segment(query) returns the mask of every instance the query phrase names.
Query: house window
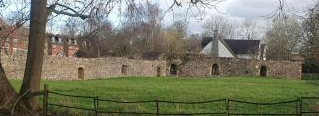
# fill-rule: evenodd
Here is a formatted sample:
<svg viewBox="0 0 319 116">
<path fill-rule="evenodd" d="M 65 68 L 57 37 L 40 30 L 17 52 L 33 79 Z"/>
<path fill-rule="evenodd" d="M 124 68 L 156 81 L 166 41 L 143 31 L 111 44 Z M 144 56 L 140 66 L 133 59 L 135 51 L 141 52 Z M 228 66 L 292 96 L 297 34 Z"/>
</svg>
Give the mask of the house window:
<svg viewBox="0 0 319 116">
<path fill-rule="evenodd" d="M 78 68 L 78 79 L 84 79 L 84 70 L 81 66 L 81 68 Z"/>
<path fill-rule="evenodd" d="M 172 75 L 176 75 L 177 73 L 177 66 L 175 64 L 171 64 L 170 69 L 170 74 Z"/>
<path fill-rule="evenodd" d="M 266 66 L 261 66 L 260 71 L 260 76 L 264 77 L 267 76 L 267 70 Z"/>
<path fill-rule="evenodd" d="M 127 74 L 127 65 L 122 65 L 121 69 L 121 73 L 125 75 Z"/>
<path fill-rule="evenodd" d="M 159 67 L 157 67 L 157 77 L 160 77 L 161 75 L 161 68 Z"/>
<path fill-rule="evenodd" d="M 212 66 L 211 75 L 219 75 L 219 68 L 218 64 L 213 64 Z"/>
</svg>

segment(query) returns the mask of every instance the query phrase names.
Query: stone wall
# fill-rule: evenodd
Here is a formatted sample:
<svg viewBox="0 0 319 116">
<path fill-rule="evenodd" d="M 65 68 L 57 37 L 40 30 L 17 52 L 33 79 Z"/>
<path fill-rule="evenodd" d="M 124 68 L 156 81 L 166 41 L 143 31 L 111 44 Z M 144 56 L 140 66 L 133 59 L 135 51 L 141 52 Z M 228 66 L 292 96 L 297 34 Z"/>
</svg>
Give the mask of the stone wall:
<svg viewBox="0 0 319 116">
<path fill-rule="evenodd" d="M 139 76 L 137 77 L 144 76 L 149 77 L 161 75 L 159 76 L 166 76 L 165 67 L 166 69 L 166 61 L 157 60 L 149 61 L 115 57 L 105 58 L 84 59 L 80 58 L 56 57 L 45 56 L 44 60 L 42 76 L 43 79 L 58 80 L 77 80 L 78 78 L 79 69 L 82 68 L 84 71 L 84 79 L 94 79 L 115 77 L 134 76 Z M 21 79 L 23 77 L 23 73 L 26 59 L 24 58 L 3 57 L 2 59 L 3 65 L 8 77 L 17 79 Z M 122 73 L 122 66 L 124 65 L 127 67 L 125 73 Z M 158 74 L 157 69 L 160 68 L 160 74 Z"/>
<path fill-rule="evenodd" d="M 60 80 L 75 80 L 79 79 L 79 74 L 83 73 L 84 79 L 93 79 L 117 77 L 129 77 L 133 76 L 140 77 L 169 76 L 192 77 L 213 77 L 236 76 L 259 76 L 263 65 L 266 69 L 266 75 L 271 77 L 301 79 L 302 73 L 302 62 L 276 61 L 266 61 L 252 60 L 233 58 L 224 58 L 202 57 L 189 57 L 183 60 L 179 59 L 171 61 L 161 60 L 150 60 L 132 59 L 121 57 L 94 58 L 90 59 L 83 58 L 59 57 L 45 56 L 44 60 L 42 77 L 45 79 Z M 18 79 L 22 79 L 25 65 L 25 57 L 10 57 L 6 56 L 1 59 L 8 77 Z M 171 75 L 170 73 L 172 64 L 176 65 L 177 75 Z M 219 67 L 217 68 L 218 74 L 212 74 L 214 64 Z"/>
<path fill-rule="evenodd" d="M 301 79 L 302 73 L 302 64 L 301 62 L 279 61 L 268 61 L 252 60 L 233 58 L 219 58 L 199 57 L 191 57 L 187 60 L 183 61 L 174 61 L 167 63 L 168 69 L 172 63 L 178 66 L 178 76 L 185 77 L 211 77 L 216 76 L 214 77 L 223 76 L 260 76 L 260 70 L 262 66 L 266 67 L 267 71 L 266 70 L 266 75 L 271 77 L 280 78 L 288 78 Z M 218 67 L 218 70 L 219 74 L 217 75 L 212 74 L 212 70 L 215 63 Z M 169 68 L 167 71 L 168 75 L 170 70 Z"/>
</svg>

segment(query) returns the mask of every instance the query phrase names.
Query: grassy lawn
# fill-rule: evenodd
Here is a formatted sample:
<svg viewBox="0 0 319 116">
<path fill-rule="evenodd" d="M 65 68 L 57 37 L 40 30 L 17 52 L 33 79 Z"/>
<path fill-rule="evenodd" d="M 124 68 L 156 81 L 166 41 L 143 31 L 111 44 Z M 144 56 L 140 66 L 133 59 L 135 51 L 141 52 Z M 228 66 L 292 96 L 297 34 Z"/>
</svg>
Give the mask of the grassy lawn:
<svg viewBox="0 0 319 116">
<path fill-rule="evenodd" d="M 304 81 L 305 80 L 319 80 L 319 73 L 309 73 L 307 74 L 307 73 L 302 75 L 304 76 L 302 77 Z"/>
<path fill-rule="evenodd" d="M 245 101 L 266 103 L 269 102 L 276 102 L 294 100 L 301 96 L 319 96 L 319 81 L 311 80 L 289 80 L 275 79 L 256 77 L 236 77 L 214 78 L 175 78 L 171 77 L 159 78 L 131 78 L 119 78 L 100 80 L 74 81 L 43 81 L 42 84 L 49 84 L 49 90 L 73 95 L 98 96 L 102 99 L 107 99 L 125 101 L 155 100 L 180 101 L 191 102 L 202 101 L 206 101 L 226 98 Z M 224 102 L 215 102 L 217 103 L 212 103 L 197 105 L 174 104 L 162 103 L 160 105 L 161 112 L 170 113 L 187 113 L 220 112 L 224 112 L 225 110 Z M 294 113 L 296 110 L 296 103 L 290 103 L 281 105 L 265 106 L 261 106 L 235 103 L 231 103 L 230 110 L 231 112 L 242 113 Z M 109 102 L 100 102 L 100 108 L 107 111 L 125 111 L 132 112 L 136 111 L 143 112 L 156 112 L 155 103 L 135 104 L 120 104 Z M 74 98 L 66 97 L 50 94 L 49 102 L 54 103 L 89 108 L 93 108 L 93 100 L 91 99 Z M 318 105 L 319 101 L 308 101 L 311 106 L 307 107 L 306 110 L 318 109 Z M 22 81 L 12 80 L 14 87 L 18 89 Z M 80 115 L 79 111 L 72 110 Z M 66 109 L 62 109 L 63 111 L 67 111 Z"/>
</svg>

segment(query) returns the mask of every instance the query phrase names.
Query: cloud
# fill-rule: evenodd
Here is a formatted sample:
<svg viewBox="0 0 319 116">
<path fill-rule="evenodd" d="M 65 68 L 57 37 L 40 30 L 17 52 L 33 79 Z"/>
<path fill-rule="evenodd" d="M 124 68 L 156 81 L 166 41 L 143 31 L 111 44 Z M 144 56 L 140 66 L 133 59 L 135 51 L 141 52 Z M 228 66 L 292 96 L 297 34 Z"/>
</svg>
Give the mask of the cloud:
<svg viewBox="0 0 319 116">
<path fill-rule="evenodd" d="M 239 19 L 237 20 L 249 18 L 257 20 L 257 21 L 260 25 L 264 25 L 267 20 L 269 20 L 264 17 L 265 16 L 274 11 L 278 8 L 279 4 L 278 0 L 228 0 L 221 4 L 220 4 L 219 8 L 222 12 L 226 12 L 226 14 L 217 13 L 215 9 L 211 9 L 206 11 L 207 15 L 206 18 L 211 18 L 209 17 L 220 15 L 228 17 L 232 19 Z M 287 0 L 286 6 L 287 4 L 289 8 L 289 10 L 298 11 L 302 11 L 306 9 L 309 4 L 311 4 L 310 0 Z M 203 30 L 200 25 L 204 24 L 202 23 L 204 22 L 191 21 L 189 28 L 190 32 L 195 33 L 199 33 Z"/>
<path fill-rule="evenodd" d="M 277 1 L 273 0 L 232 0 L 232 2 L 227 7 L 229 16 L 231 17 L 248 18 L 259 18 L 268 14 L 277 9 L 278 5 Z"/>
<path fill-rule="evenodd" d="M 279 4 L 278 0 L 229 0 L 232 2 L 226 6 L 230 17 L 249 18 L 261 18 L 261 16 L 265 16 L 279 8 Z M 308 2 L 306 1 L 308 0 L 287 0 L 286 6 L 287 4 L 289 8 L 292 8 L 289 10 L 299 10 L 297 11 L 303 10 Z"/>
<path fill-rule="evenodd" d="M 194 33 L 200 33 L 203 31 L 202 26 L 204 22 L 204 20 L 215 16 L 223 16 L 228 17 L 232 19 L 239 19 L 239 20 L 248 18 L 257 20 L 258 22 L 265 23 L 266 19 L 261 16 L 264 16 L 268 14 L 277 9 L 279 4 L 278 0 L 226 0 L 226 1 L 219 4 L 217 9 L 223 13 L 218 12 L 214 9 L 205 9 L 205 15 L 203 20 L 199 20 L 199 18 L 197 17 L 186 17 L 189 21 L 189 32 Z M 187 8 L 174 7 L 174 11 L 171 11 L 166 14 L 162 23 L 166 26 L 172 25 L 175 20 L 184 20 L 184 19 L 186 15 L 186 10 Z M 287 0 L 287 5 L 295 10 L 302 11 L 308 4 L 309 6 L 309 1 L 313 1 L 311 0 Z M 159 0 L 158 5 L 159 3 L 160 7 L 163 11 L 163 12 L 168 9 L 168 7 L 172 4 L 172 0 Z M 113 22 L 118 22 L 119 19 L 117 15 L 118 14 L 117 12 L 113 12 L 110 16 L 110 20 Z"/>
</svg>

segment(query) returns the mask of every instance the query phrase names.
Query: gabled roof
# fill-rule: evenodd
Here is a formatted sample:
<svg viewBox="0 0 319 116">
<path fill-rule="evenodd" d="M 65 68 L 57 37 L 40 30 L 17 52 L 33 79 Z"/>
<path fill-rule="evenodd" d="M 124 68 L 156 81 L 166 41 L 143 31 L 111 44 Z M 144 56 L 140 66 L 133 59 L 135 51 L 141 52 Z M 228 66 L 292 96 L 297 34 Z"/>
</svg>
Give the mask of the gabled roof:
<svg viewBox="0 0 319 116">
<path fill-rule="evenodd" d="M 224 39 L 224 40 L 226 43 L 235 54 L 254 54 L 258 53 L 259 46 L 260 42 L 260 40 L 242 40 L 228 39 Z"/>
<path fill-rule="evenodd" d="M 227 49 L 234 57 L 237 57 L 236 53 L 234 52 L 233 51 L 228 44 L 224 41 L 226 39 L 219 39 L 222 43 Z"/>
<path fill-rule="evenodd" d="M 203 50 L 200 52 L 204 53 L 208 53 L 208 51 L 212 48 L 208 47 L 213 45 L 211 44 L 213 44 L 211 40 L 215 38 L 211 37 L 203 37 L 202 40 L 201 45 Z M 232 55 L 232 56 L 237 57 L 237 56 L 231 49 L 224 40 L 225 39 L 218 38 L 218 39 L 224 46 Z"/>
<path fill-rule="evenodd" d="M 214 37 L 203 37 L 201 43 L 201 47 L 203 48 L 209 44 L 213 38 Z"/>
<path fill-rule="evenodd" d="M 235 57 L 237 53 L 238 54 L 257 54 L 259 50 L 259 45 L 261 41 L 259 40 L 245 40 L 227 39 L 219 39 L 232 54 L 234 54 Z M 214 37 L 203 37 L 202 40 L 201 44 L 202 48 L 204 48 L 210 43 L 213 38 Z"/>
</svg>

